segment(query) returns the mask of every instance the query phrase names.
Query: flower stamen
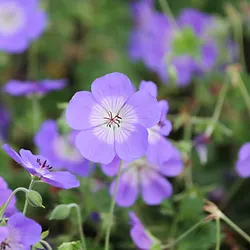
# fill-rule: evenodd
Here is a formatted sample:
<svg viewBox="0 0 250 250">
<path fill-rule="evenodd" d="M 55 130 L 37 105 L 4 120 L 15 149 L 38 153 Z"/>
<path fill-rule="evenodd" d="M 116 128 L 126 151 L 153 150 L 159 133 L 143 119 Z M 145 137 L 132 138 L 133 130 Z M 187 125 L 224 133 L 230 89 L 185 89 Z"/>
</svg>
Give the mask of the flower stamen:
<svg viewBox="0 0 250 250">
<path fill-rule="evenodd" d="M 113 117 L 113 115 L 111 111 L 108 112 L 109 117 L 104 117 L 105 120 L 107 120 L 106 125 L 111 128 L 111 127 L 113 124 L 118 126 L 116 127 L 120 127 L 121 122 L 122 118 L 123 117 L 118 116 L 120 115 L 118 113 L 117 115 Z"/>
</svg>

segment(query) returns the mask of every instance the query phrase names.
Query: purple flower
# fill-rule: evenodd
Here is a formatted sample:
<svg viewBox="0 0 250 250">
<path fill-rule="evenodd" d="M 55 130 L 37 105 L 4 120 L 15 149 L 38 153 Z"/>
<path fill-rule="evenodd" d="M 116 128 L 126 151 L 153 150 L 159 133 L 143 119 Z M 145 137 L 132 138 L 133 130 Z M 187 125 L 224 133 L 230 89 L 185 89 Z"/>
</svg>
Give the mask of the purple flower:
<svg viewBox="0 0 250 250">
<path fill-rule="evenodd" d="M 131 161 L 139 158 L 145 154 L 148 146 L 148 133 L 147 128 L 154 126 L 159 121 L 160 115 L 160 110 L 156 98 L 143 91 L 139 91 L 135 92 L 135 88 L 130 81 L 124 74 L 118 73 L 112 73 L 96 79 L 91 86 L 92 93 L 87 91 L 77 92 L 70 101 L 66 113 L 66 119 L 70 127 L 73 129 L 81 131 L 76 138 L 76 145 L 84 157 L 91 161 L 106 164 L 111 163 L 117 154 L 121 160 Z"/>
<path fill-rule="evenodd" d="M 159 101 L 159 105 L 161 112 L 160 121 L 154 126 L 148 129 L 149 136 L 148 137 L 148 144 L 149 142 L 148 148 L 146 154 L 148 161 L 161 164 L 168 156 L 168 151 L 172 152 L 171 151 L 171 147 L 165 136 L 168 136 L 172 129 L 172 125 L 170 121 L 166 119 L 166 118 L 169 108 L 168 102 L 164 100 L 160 100 L 162 101 Z M 148 92 L 150 94 L 155 97 L 157 97 L 157 87 L 154 82 L 148 81 L 142 81 L 139 86 L 139 90 Z"/>
<path fill-rule="evenodd" d="M 169 143 L 168 149 L 169 147 L 168 158 L 161 164 L 157 164 L 150 162 L 145 158 L 140 159 L 132 162 L 122 162 L 122 171 L 118 186 L 117 194 L 116 199 L 116 203 L 120 206 L 124 207 L 128 207 L 133 205 L 137 199 L 140 192 L 145 203 L 149 205 L 156 205 L 160 204 L 163 200 L 169 198 L 172 193 L 172 184 L 163 176 L 173 177 L 178 175 L 182 172 L 183 164 L 179 151 Z M 105 170 L 107 174 L 112 176 L 111 172 L 112 173 L 116 172 L 119 166 L 117 158 L 113 162 L 106 166 Z M 110 187 L 110 192 L 112 196 L 113 194 L 116 180 L 114 180 Z"/>
<path fill-rule="evenodd" d="M 6 226 L 2 227 L 0 227 L 0 249 L 4 249 L 23 250 L 30 249 L 32 245 L 33 245 L 40 241 L 42 230 L 41 226 L 36 222 L 26 217 L 21 213 L 16 213 L 9 218 Z"/>
<path fill-rule="evenodd" d="M 65 80 L 64 79 L 60 79 L 58 80 L 42 80 L 38 82 L 28 81 L 11 80 L 4 86 L 3 91 L 11 95 L 16 96 L 28 96 L 37 94 L 38 95 L 43 95 L 47 93 L 55 90 L 59 90 L 63 89 L 66 85 L 67 84 Z"/>
<path fill-rule="evenodd" d="M 45 12 L 38 8 L 39 0 L 1 0 L 0 3 L 0 50 L 4 51 L 8 53 L 20 53 L 27 49 L 30 43 L 41 35 L 45 28 L 46 27 L 47 19 Z"/>
<path fill-rule="evenodd" d="M 144 226 L 134 212 L 131 212 L 129 213 L 131 225 L 130 235 L 133 241 L 138 248 L 142 250 L 150 250 L 151 248 L 154 244 L 154 242 L 147 231 Z"/>
<path fill-rule="evenodd" d="M 243 178 L 246 178 L 250 176 L 250 143 L 245 143 L 240 149 L 238 155 L 238 159 L 236 163 L 236 171 L 239 176 Z"/>
<path fill-rule="evenodd" d="M 42 125 L 40 129 L 37 133 L 34 139 L 35 143 L 39 150 L 39 154 L 40 154 L 49 159 L 54 168 L 59 169 L 65 169 L 74 174 L 81 176 L 87 176 L 89 173 L 89 161 L 83 158 L 79 151 L 74 145 L 75 138 L 78 132 L 72 131 L 68 134 L 61 135 L 58 130 L 57 122 L 53 120 L 46 120 Z"/>
<path fill-rule="evenodd" d="M 79 182 L 75 177 L 75 176 L 66 171 L 52 171 L 52 167 L 50 164 L 49 160 L 40 155 L 33 155 L 30 150 L 21 149 L 19 153 L 20 153 L 20 155 L 16 152 L 10 147 L 6 144 L 3 147 L 4 151 L 14 160 L 25 168 L 31 175 L 36 177 L 40 180 L 58 188 L 68 189 L 77 187 L 81 184 Z"/>
<path fill-rule="evenodd" d="M 216 38 L 211 35 L 209 28 L 216 25 L 215 18 L 193 9 L 185 9 L 180 15 L 175 23 L 163 13 L 160 13 L 153 9 L 151 2 L 141 0 L 134 5 L 132 10 L 135 17 L 135 27 L 131 33 L 129 48 L 130 57 L 135 61 L 142 60 L 147 67 L 158 74 L 163 81 L 169 81 L 173 76 L 179 86 L 186 86 L 191 80 L 194 74 L 203 73 L 212 70 L 217 62 L 219 54 Z"/>
<path fill-rule="evenodd" d="M 12 190 L 9 189 L 7 184 L 4 179 L 0 176 L 0 207 L 4 205 L 5 204 L 12 193 Z M 17 198 L 13 197 L 10 202 L 6 210 L 5 211 L 5 217 L 8 217 L 17 212 L 16 205 L 16 199 Z"/>
<path fill-rule="evenodd" d="M 9 113 L 4 108 L 0 106 L 0 140 L 5 140 L 6 138 L 8 127 L 9 127 L 10 119 Z"/>
<path fill-rule="evenodd" d="M 208 152 L 207 146 L 210 142 L 210 138 L 204 134 L 201 134 L 196 137 L 195 136 L 194 142 L 193 144 L 197 152 L 200 159 L 201 164 L 206 164 L 207 160 L 207 156 Z"/>
</svg>

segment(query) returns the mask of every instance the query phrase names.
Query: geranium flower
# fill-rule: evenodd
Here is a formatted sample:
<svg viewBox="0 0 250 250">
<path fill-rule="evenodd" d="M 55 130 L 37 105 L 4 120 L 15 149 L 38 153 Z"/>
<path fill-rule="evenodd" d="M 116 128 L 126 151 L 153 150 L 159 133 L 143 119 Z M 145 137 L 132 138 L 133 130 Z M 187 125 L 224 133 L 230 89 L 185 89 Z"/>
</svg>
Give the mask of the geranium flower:
<svg viewBox="0 0 250 250">
<path fill-rule="evenodd" d="M 77 187 L 81 184 L 79 182 L 75 177 L 75 176 L 70 173 L 66 171 L 53 171 L 52 172 L 53 168 L 50 164 L 49 160 L 40 155 L 33 155 L 30 150 L 21 149 L 19 153 L 20 153 L 20 155 L 16 152 L 10 147 L 6 144 L 3 147 L 4 151 L 14 160 L 26 169 L 32 176 L 37 178 L 43 182 L 45 182 L 51 185 L 59 188 L 68 189 Z"/>
<path fill-rule="evenodd" d="M 172 129 L 172 125 L 170 121 L 166 119 L 166 118 L 169 108 L 168 102 L 165 100 L 160 100 L 159 104 L 161 111 L 160 121 L 154 126 L 150 128 L 148 128 L 149 135 L 148 140 L 149 144 L 148 147 L 146 154 L 147 159 L 151 162 L 157 163 L 161 164 L 167 157 L 168 159 L 168 151 L 170 150 L 171 153 L 171 147 L 169 150 L 169 143 L 165 137 L 166 136 L 168 136 Z M 142 81 L 139 86 L 139 90 L 148 92 L 150 94 L 156 98 L 158 93 L 156 84 L 150 81 Z"/>
<path fill-rule="evenodd" d="M 240 148 L 238 155 L 238 159 L 236 163 L 236 171 L 239 176 L 243 178 L 246 178 L 250 176 L 250 142 L 246 143 Z"/>
<path fill-rule="evenodd" d="M 217 37 L 211 32 L 217 25 L 218 20 L 214 17 L 200 12 L 194 9 L 184 9 L 180 14 L 176 21 L 173 20 L 164 13 L 159 12 L 155 10 L 152 1 L 147 1 L 141 0 L 132 5 L 132 11 L 135 22 L 135 26 L 131 33 L 129 45 L 129 54 L 132 60 L 137 61 L 141 60 L 149 69 L 157 73 L 164 82 L 170 82 L 173 77 L 179 86 L 185 86 L 190 83 L 194 75 L 204 73 L 213 70 L 217 63 L 225 64 L 229 62 L 228 58 L 223 58 L 219 63 L 218 59 L 223 55 L 222 51 L 226 49 L 226 44 L 228 40 L 226 36 L 218 41 Z M 218 47 L 222 43 L 222 49 Z"/>
<path fill-rule="evenodd" d="M 72 130 L 69 134 L 60 135 L 56 121 L 52 120 L 46 120 L 42 125 L 40 129 L 35 136 L 34 141 L 39 150 L 39 153 L 50 160 L 51 163 L 55 169 L 65 169 L 74 174 L 81 176 L 87 176 L 89 173 L 89 161 L 83 158 L 83 157 L 75 146 L 74 143 L 77 132 Z"/>
<path fill-rule="evenodd" d="M 128 207 L 133 205 L 137 199 L 140 193 L 145 203 L 149 205 L 156 205 L 160 204 L 163 200 L 169 198 L 172 194 L 172 185 L 164 176 L 172 177 L 176 176 L 180 174 L 183 168 L 183 163 L 179 151 L 173 146 L 169 143 L 169 147 L 168 158 L 162 164 L 158 164 L 150 162 L 145 158 L 140 159 L 132 162 L 122 162 L 122 171 L 118 186 L 116 198 L 116 203 L 120 206 L 124 207 Z M 119 164 L 119 160 L 115 159 L 112 163 L 105 166 L 105 172 L 109 175 L 117 171 Z M 110 194 L 113 195 L 116 180 L 114 180 L 110 187 Z"/>
<path fill-rule="evenodd" d="M 36 244 L 40 239 L 42 230 L 41 226 L 36 222 L 26 217 L 21 213 L 16 213 L 9 218 L 6 226 L 2 227 L 0 227 L 0 249 L 19 250 L 30 249 L 32 245 Z"/>
<path fill-rule="evenodd" d="M 64 79 L 60 79 L 58 80 L 42 80 L 37 82 L 35 81 L 27 81 L 11 80 L 4 86 L 3 91 L 11 95 L 16 96 L 22 96 L 39 95 L 43 95 L 47 93 L 55 90 L 59 90 L 63 89 L 66 85 L 67 84 L 65 80 Z"/>
<path fill-rule="evenodd" d="M 144 155 L 148 146 L 148 133 L 147 128 L 154 126 L 159 121 L 160 115 L 160 111 L 158 103 L 155 98 L 144 91 L 135 92 L 135 88 L 130 81 L 124 74 L 118 73 L 112 73 L 96 79 L 92 84 L 91 89 L 92 93 L 87 91 L 77 92 L 70 101 L 66 113 L 66 119 L 70 127 L 73 129 L 81 131 L 76 138 L 76 145 L 84 157 L 91 161 L 106 164 L 110 163 L 114 159 L 116 155 L 123 160 L 129 161 L 137 159 Z"/>
<path fill-rule="evenodd" d="M 210 142 L 210 138 L 204 134 L 199 134 L 201 135 L 196 136 L 194 140 L 193 144 L 198 154 L 201 164 L 205 164 L 207 163 L 208 151 L 207 147 Z"/>
<path fill-rule="evenodd" d="M 12 193 L 12 190 L 8 188 L 8 185 L 4 179 L 0 176 L 0 207 L 1 207 L 5 204 Z M 11 200 L 5 211 L 4 216 L 7 217 L 8 217 L 17 212 L 16 205 L 16 200 L 15 195 Z"/>
<path fill-rule="evenodd" d="M 0 3 L 0 50 L 9 53 L 20 53 L 27 49 L 30 43 L 41 35 L 45 28 L 46 27 L 47 19 L 45 12 L 38 8 L 39 0 L 1 0 Z"/>
<path fill-rule="evenodd" d="M 147 231 L 144 226 L 134 212 L 130 212 L 129 214 L 131 227 L 130 234 L 131 237 L 133 241 L 138 248 L 142 250 L 150 250 L 154 243 L 153 239 L 151 238 L 149 233 Z"/>
</svg>

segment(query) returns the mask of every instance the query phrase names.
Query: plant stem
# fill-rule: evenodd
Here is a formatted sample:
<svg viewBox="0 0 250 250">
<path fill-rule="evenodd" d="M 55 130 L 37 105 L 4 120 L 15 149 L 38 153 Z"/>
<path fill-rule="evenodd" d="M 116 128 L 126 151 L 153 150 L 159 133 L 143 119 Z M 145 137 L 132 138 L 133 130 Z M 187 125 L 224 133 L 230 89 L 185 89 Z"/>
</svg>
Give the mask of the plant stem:
<svg viewBox="0 0 250 250">
<path fill-rule="evenodd" d="M 224 214 L 222 212 L 221 219 L 222 219 L 230 226 L 239 234 L 250 243 L 250 237 L 240 228 L 232 221 Z"/>
<path fill-rule="evenodd" d="M 216 250 L 220 250 L 220 238 L 221 240 L 220 233 L 220 218 L 217 218 L 216 221 Z"/>
<path fill-rule="evenodd" d="M 167 249 L 177 244 L 178 243 L 184 238 L 192 232 L 197 228 L 204 223 L 204 219 L 202 219 L 181 235 L 173 242 L 169 244 L 165 245 L 162 246 L 162 249 Z"/>
<path fill-rule="evenodd" d="M 77 218 L 78 228 L 80 236 L 80 237 L 82 244 L 83 250 L 87 250 L 85 238 L 83 230 L 82 221 L 81 211 L 79 205 L 75 203 L 73 203 L 68 206 L 71 208 L 75 208 L 77 213 Z"/>
<path fill-rule="evenodd" d="M 2 209 L 1 210 L 0 215 L 0 219 L 2 219 L 5 211 L 9 204 L 11 200 L 14 196 L 15 194 L 21 191 L 26 193 L 27 195 L 28 191 L 27 189 L 22 187 L 19 187 L 13 191 L 7 201 L 4 205 Z"/>
<path fill-rule="evenodd" d="M 115 203 L 118 187 L 119 182 L 121 175 L 122 165 L 122 161 L 121 159 L 119 169 L 116 180 L 115 184 L 114 191 L 111 203 L 109 214 L 110 223 L 108 225 L 106 233 L 105 242 L 105 250 L 109 250 L 110 235 L 112 226 L 113 224 L 113 216 L 115 208 Z"/>
<path fill-rule="evenodd" d="M 212 134 L 215 128 L 215 126 L 219 119 L 222 109 L 229 86 L 228 84 L 224 84 L 223 88 L 222 89 L 218 98 L 218 99 L 213 115 L 211 119 L 212 120 L 210 124 L 207 128 L 205 132 L 205 135 L 208 137 L 210 137 Z"/>
<path fill-rule="evenodd" d="M 25 203 L 23 211 L 23 215 L 26 215 L 27 210 L 28 206 L 28 199 L 26 195 L 26 198 Z M 35 182 L 32 178 L 29 186 L 28 191 L 32 190 L 33 187 Z"/>
<path fill-rule="evenodd" d="M 250 115 L 250 97 L 248 93 L 248 91 L 246 87 L 242 78 L 238 72 L 238 85 L 242 95 L 244 99 L 246 105 L 249 112 Z"/>
<path fill-rule="evenodd" d="M 40 240 L 40 243 L 45 246 L 47 250 L 52 250 L 52 249 L 48 242 L 44 241 L 45 240 Z"/>
</svg>

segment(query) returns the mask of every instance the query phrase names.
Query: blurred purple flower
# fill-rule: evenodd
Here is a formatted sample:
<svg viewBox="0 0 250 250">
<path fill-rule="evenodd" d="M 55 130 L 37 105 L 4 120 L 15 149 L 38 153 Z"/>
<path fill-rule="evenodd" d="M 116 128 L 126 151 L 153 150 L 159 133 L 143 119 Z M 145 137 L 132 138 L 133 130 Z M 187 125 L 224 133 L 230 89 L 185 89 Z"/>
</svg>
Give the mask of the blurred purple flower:
<svg viewBox="0 0 250 250">
<path fill-rule="evenodd" d="M 9 218 L 6 226 L 4 226 L 0 227 L 0 249 L 9 249 L 18 250 L 31 249 L 31 246 L 35 244 L 41 239 L 42 227 L 36 222 L 26 217 L 21 213 L 16 213 Z"/>
<path fill-rule="evenodd" d="M 1 0 L 0 3 L 0 50 L 9 53 L 20 53 L 27 49 L 31 42 L 39 37 L 42 33 L 46 27 L 47 21 L 47 17 L 44 11 L 38 8 L 39 2 L 38 0 Z"/>
<path fill-rule="evenodd" d="M 4 205 L 5 204 L 12 193 L 12 190 L 8 188 L 8 186 L 4 179 L 0 176 L 0 207 Z M 15 195 L 11 200 L 6 210 L 4 215 L 5 217 L 9 217 L 13 214 L 17 212 L 16 205 L 16 200 Z"/>
<path fill-rule="evenodd" d="M 31 175 L 36 177 L 43 182 L 47 183 L 51 185 L 59 188 L 68 189 L 77 187 L 81 184 L 79 182 L 75 177 L 75 176 L 70 173 L 66 171 L 52 171 L 52 167 L 50 164 L 49 160 L 40 155 L 33 155 L 30 150 L 21 149 L 19 153 L 20 153 L 20 155 L 16 152 L 10 147 L 6 144 L 4 145 L 3 146 L 3 150 L 14 160 L 26 169 Z"/>
<path fill-rule="evenodd" d="M 151 248 L 154 244 L 154 242 L 147 231 L 144 226 L 134 212 L 130 212 L 129 214 L 131 226 L 130 235 L 132 239 L 136 246 L 137 247 L 142 250 L 150 250 Z"/>
<path fill-rule="evenodd" d="M 115 72 L 96 79 L 92 84 L 91 88 L 92 92 L 85 91 L 77 92 L 72 98 L 66 111 L 66 120 L 71 128 L 77 130 L 81 130 L 76 139 L 76 145 L 84 157 L 91 161 L 105 164 L 109 164 L 114 159 L 116 155 L 123 160 L 129 161 L 137 159 L 144 155 L 148 146 L 148 133 L 147 128 L 154 126 L 159 121 L 160 115 L 160 110 L 156 98 L 143 91 L 139 91 L 135 92 L 135 89 L 128 77 L 123 74 Z"/>
<path fill-rule="evenodd" d="M 238 155 L 238 159 L 236 163 L 236 171 L 239 176 L 243 178 L 246 178 L 250 176 L 250 143 L 245 143 L 240 149 Z"/>
<path fill-rule="evenodd" d="M 117 194 L 116 198 L 116 202 L 119 206 L 126 207 L 132 206 L 138 198 L 140 192 L 145 203 L 149 205 L 156 205 L 160 204 L 163 200 L 169 198 L 172 194 L 172 184 L 163 176 L 174 177 L 180 174 L 183 168 L 183 163 L 179 151 L 173 146 L 169 142 L 169 149 L 168 156 L 162 164 L 155 164 L 146 160 L 145 158 L 142 158 L 133 162 L 122 163 L 122 170 L 121 177 L 119 181 Z M 112 176 L 113 173 L 116 172 L 119 167 L 119 160 L 115 159 L 113 162 L 105 166 L 105 170 L 106 174 Z M 116 180 L 114 180 L 110 187 L 110 192 L 112 196 L 113 194 Z"/>
<path fill-rule="evenodd" d="M 10 116 L 6 109 L 4 109 L 1 105 L 0 108 L 0 141 L 3 140 L 5 140 L 7 135 L 8 128 L 10 123 Z"/>
<path fill-rule="evenodd" d="M 3 91 L 11 95 L 16 96 L 28 96 L 37 94 L 38 95 L 43 95 L 49 92 L 56 90 L 60 90 L 64 88 L 67 84 L 67 83 L 64 79 L 61 79 L 57 80 L 42 80 L 37 82 L 35 81 L 27 81 L 11 80 L 7 82 L 3 89 Z"/>
<path fill-rule="evenodd" d="M 204 134 L 201 134 L 194 138 L 194 140 L 193 144 L 198 154 L 201 164 L 205 164 L 207 163 L 207 159 L 208 151 L 207 146 L 210 142 L 210 138 Z"/>
<path fill-rule="evenodd" d="M 169 108 L 168 102 L 166 100 L 163 100 L 159 101 L 159 106 L 161 110 L 161 112 L 160 121 L 154 126 L 150 128 L 148 128 L 148 134 L 149 132 L 148 140 L 149 144 L 147 149 L 146 156 L 149 162 L 152 162 L 161 164 L 168 156 L 168 151 L 172 152 L 171 151 L 171 146 L 165 137 L 166 136 L 168 136 L 172 129 L 172 125 L 170 121 L 166 119 L 166 118 Z M 156 84 L 150 81 L 141 81 L 139 88 L 140 91 L 145 91 L 152 95 L 152 96 L 157 97 L 158 92 Z"/>
<path fill-rule="evenodd" d="M 77 131 L 72 131 L 68 134 L 60 135 L 56 121 L 52 120 L 46 120 L 42 125 L 40 129 L 37 133 L 34 138 L 35 143 L 39 150 L 39 154 L 40 154 L 49 159 L 49 160 L 55 169 L 61 169 L 61 170 L 65 169 L 74 174 L 81 176 L 87 176 L 90 172 L 89 160 L 84 159 L 78 150 L 74 145 L 75 138 L 77 134 Z"/>
<path fill-rule="evenodd" d="M 218 58 L 218 47 L 215 39 L 209 32 L 209 28 L 215 24 L 214 18 L 210 16 L 193 9 L 185 9 L 180 15 L 175 24 L 163 13 L 155 11 L 151 2 L 141 0 L 134 4 L 132 10 L 136 24 L 131 34 L 129 45 L 129 53 L 131 58 L 136 61 L 142 60 L 149 69 L 156 72 L 163 81 L 167 81 L 174 76 L 178 85 L 183 86 L 188 85 L 194 74 L 201 73 L 212 70 L 216 63 Z M 198 44 L 193 46 L 192 51 L 190 46 L 187 47 L 188 42 L 191 46 L 194 42 Z"/>
</svg>

